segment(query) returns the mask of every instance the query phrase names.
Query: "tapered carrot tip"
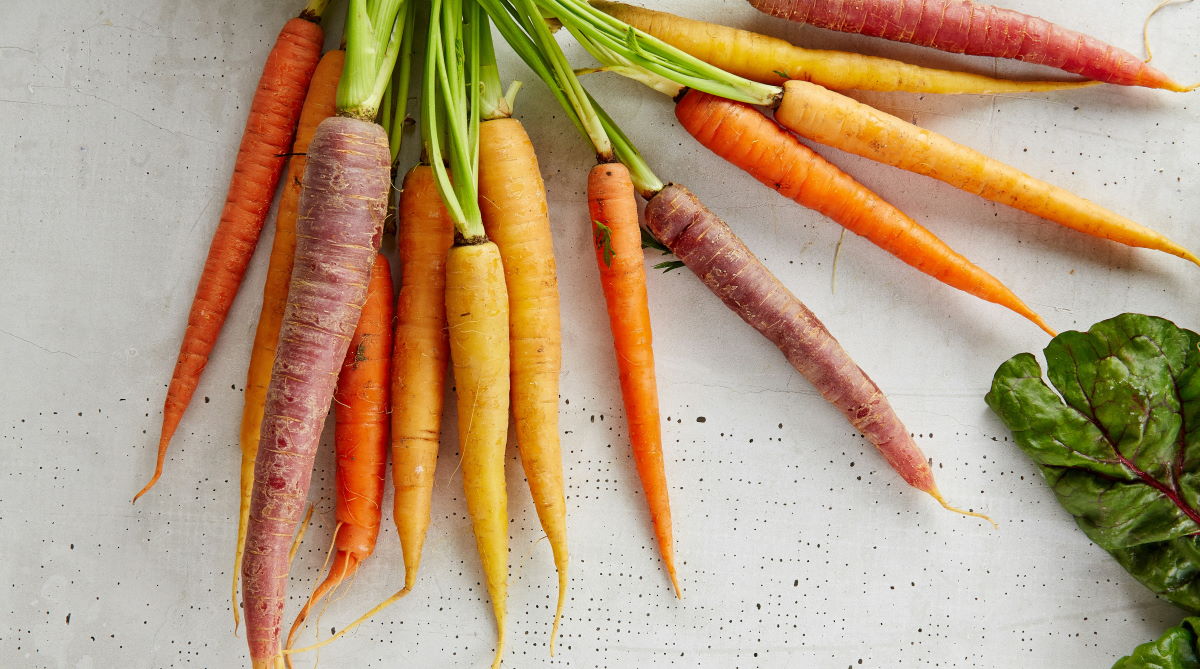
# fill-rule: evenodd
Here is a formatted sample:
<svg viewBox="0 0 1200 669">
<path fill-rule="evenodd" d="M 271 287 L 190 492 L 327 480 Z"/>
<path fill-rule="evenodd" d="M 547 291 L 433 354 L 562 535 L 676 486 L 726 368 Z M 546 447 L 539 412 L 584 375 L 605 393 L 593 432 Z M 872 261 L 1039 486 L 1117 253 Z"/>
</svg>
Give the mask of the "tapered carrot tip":
<svg viewBox="0 0 1200 669">
<path fill-rule="evenodd" d="M 1051 337 L 1056 337 L 1058 333 L 1047 325 L 1047 324 L 1038 314 L 1033 314 L 1030 319 Z"/>
<path fill-rule="evenodd" d="M 670 578 L 674 589 L 675 595 L 677 599 L 682 599 L 682 590 L 676 574 L 672 568 L 669 573 Z"/>
<path fill-rule="evenodd" d="M 397 601 L 403 598 L 411 592 L 408 588 L 404 588 L 394 594 L 327 639 L 311 645 L 297 649 L 288 648 L 281 651 L 282 655 L 290 655 L 308 652 L 319 649 L 330 644 L 356 628 L 381 611 Z M 258 669 L 257 665 L 253 669 Z"/>
<path fill-rule="evenodd" d="M 554 656 L 559 627 L 566 599 L 567 583 L 567 575 L 564 571 L 559 573 L 559 583 L 558 598 L 555 616 L 553 621 L 549 647 L 550 657 Z"/>
<path fill-rule="evenodd" d="M 501 626 L 498 632 L 497 644 L 494 659 L 492 665 L 492 669 L 500 669 L 504 648 L 504 635 L 503 626 Z"/>
<path fill-rule="evenodd" d="M 160 460 L 156 466 L 155 472 L 149 481 L 131 500 L 131 504 L 135 504 L 141 496 L 145 494 L 154 486 L 161 476 L 163 469 L 163 462 Z"/>
<path fill-rule="evenodd" d="M 930 495 L 944 508 L 950 511 L 964 515 L 979 518 L 985 520 L 992 525 L 993 529 L 998 529 L 998 524 L 985 514 L 964 510 L 950 505 L 936 488 L 926 491 Z"/>
</svg>

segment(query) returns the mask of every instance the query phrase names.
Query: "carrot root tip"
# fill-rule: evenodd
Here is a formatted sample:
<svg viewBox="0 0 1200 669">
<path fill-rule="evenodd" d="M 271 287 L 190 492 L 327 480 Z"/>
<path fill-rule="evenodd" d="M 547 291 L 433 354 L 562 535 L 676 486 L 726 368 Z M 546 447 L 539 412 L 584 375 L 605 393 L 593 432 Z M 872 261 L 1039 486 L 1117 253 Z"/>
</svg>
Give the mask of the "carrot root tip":
<svg viewBox="0 0 1200 669">
<path fill-rule="evenodd" d="M 988 522 L 995 529 L 999 528 L 998 524 L 987 515 L 980 513 L 966 510 L 950 505 L 944 498 L 938 490 L 934 489 L 926 492 L 932 496 L 944 509 L 967 516 L 979 518 Z"/>
</svg>

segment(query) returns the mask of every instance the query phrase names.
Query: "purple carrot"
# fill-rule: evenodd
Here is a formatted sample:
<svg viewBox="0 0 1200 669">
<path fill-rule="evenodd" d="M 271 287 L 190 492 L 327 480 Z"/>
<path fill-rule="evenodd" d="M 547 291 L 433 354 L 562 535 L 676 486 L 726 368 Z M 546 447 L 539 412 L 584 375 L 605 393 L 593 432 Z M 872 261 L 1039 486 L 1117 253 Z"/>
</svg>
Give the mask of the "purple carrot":
<svg viewBox="0 0 1200 669">
<path fill-rule="evenodd" d="M 748 0 L 750 4 L 764 13 L 828 29 L 861 34 L 920 45 L 954 53 L 1015 59 L 1057 68 L 1103 82 L 1184 92 L 1194 88 L 1181 85 L 1129 52 L 1090 36 L 1063 27 L 1041 18 L 998 7 L 965 0 Z"/>
<path fill-rule="evenodd" d="M 740 317 L 778 347 L 793 366 L 870 441 L 908 484 L 929 494 L 947 509 L 986 519 L 983 515 L 950 507 L 939 492 L 928 461 L 875 383 L 856 365 L 821 321 L 767 269 L 721 219 L 711 212 L 686 188 L 672 183 L 651 199 L 645 209 L 645 220 L 652 233 Z"/>
<path fill-rule="evenodd" d="M 306 501 L 316 451 L 333 395 L 338 373 L 365 301 L 370 269 L 379 246 L 390 183 L 390 157 L 387 135 L 379 125 L 346 117 L 332 117 L 320 123 L 309 146 L 296 233 L 297 241 L 288 299 L 267 397 L 255 472 L 243 572 L 247 634 L 254 669 L 273 667 L 279 652 L 280 627 L 285 597 L 290 543 Z"/>
</svg>

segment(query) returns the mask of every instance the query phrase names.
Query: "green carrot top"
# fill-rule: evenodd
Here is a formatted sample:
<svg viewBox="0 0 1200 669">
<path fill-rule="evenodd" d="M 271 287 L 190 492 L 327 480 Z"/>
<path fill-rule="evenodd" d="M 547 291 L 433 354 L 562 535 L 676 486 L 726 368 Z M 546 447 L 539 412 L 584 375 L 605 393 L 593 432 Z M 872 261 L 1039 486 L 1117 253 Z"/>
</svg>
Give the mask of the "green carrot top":
<svg viewBox="0 0 1200 669">
<path fill-rule="evenodd" d="M 345 63 L 337 94 L 337 108 L 340 115 L 373 121 L 377 118 L 384 95 L 391 79 L 413 3 L 405 0 L 350 0 L 345 26 L 346 52 Z"/>
<path fill-rule="evenodd" d="M 598 162 L 612 162 L 615 158 L 627 166 L 637 189 L 648 198 L 663 188 L 663 184 L 651 170 L 636 148 L 615 123 L 582 86 L 564 54 L 548 28 L 534 0 L 478 0 L 496 24 L 499 31 L 512 48 L 546 84 L 568 117 L 584 137 L 590 141 L 596 151 Z"/>
<path fill-rule="evenodd" d="M 432 0 L 421 91 L 421 122 L 427 159 L 433 171 L 436 184 L 456 229 L 458 244 L 472 244 L 486 241 L 478 199 L 478 152 L 481 109 L 481 63 L 480 50 L 484 33 L 490 29 L 486 18 L 474 0 Z"/>
<path fill-rule="evenodd" d="M 559 20 L 584 48 L 609 69 L 640 81 L 665 92 L 660 83 L 666 80 L 677 86 L 691 88 L 729 99 L 758 105 L 775 106 L 782 94 L 782 88 L 751 81 L 718 68 L 688 54 L 593 7 L 584 0 L 533 0 L 542 11 Z"/>
</svg>

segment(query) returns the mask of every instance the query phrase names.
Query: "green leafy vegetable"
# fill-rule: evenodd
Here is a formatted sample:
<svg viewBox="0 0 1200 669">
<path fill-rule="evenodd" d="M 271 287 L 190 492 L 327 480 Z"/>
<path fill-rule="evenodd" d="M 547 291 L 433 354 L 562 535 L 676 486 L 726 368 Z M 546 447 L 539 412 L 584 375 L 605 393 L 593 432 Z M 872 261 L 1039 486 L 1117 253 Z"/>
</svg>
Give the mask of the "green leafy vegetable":
<svg viewBox="0 0 1200 669">
<path fill-rule="evenodd" d="M 1200 669 L 1200 649 L 1198 645 L 1197 627 L 1200 626 L 1200 618 L 1190 617 L 1185 619 L 1178 626 L 1170 628 L 1158 639 L 1138 646 L 1131 655 L 1121 658 L 1111 669 Z"/>
<path fill-rule="evenodd" d="M 1023 352 L 1000 366 L 985 401 L 1013 432 L 1017 445 L 1036 462 L 1062 505 L 1074 516 L 1079 527 L 1149 589 L 1191 612 L 1200 610 L 1200 468 L 1200 336 L 1159 317 L 1125 314 L 1095 325 L 1087 332 L 1065 332 L 1054 338 L 1044 351 L 1051 388 L 1042 379 L 1042 370 L 1033 355 Z"/>
</svg>

